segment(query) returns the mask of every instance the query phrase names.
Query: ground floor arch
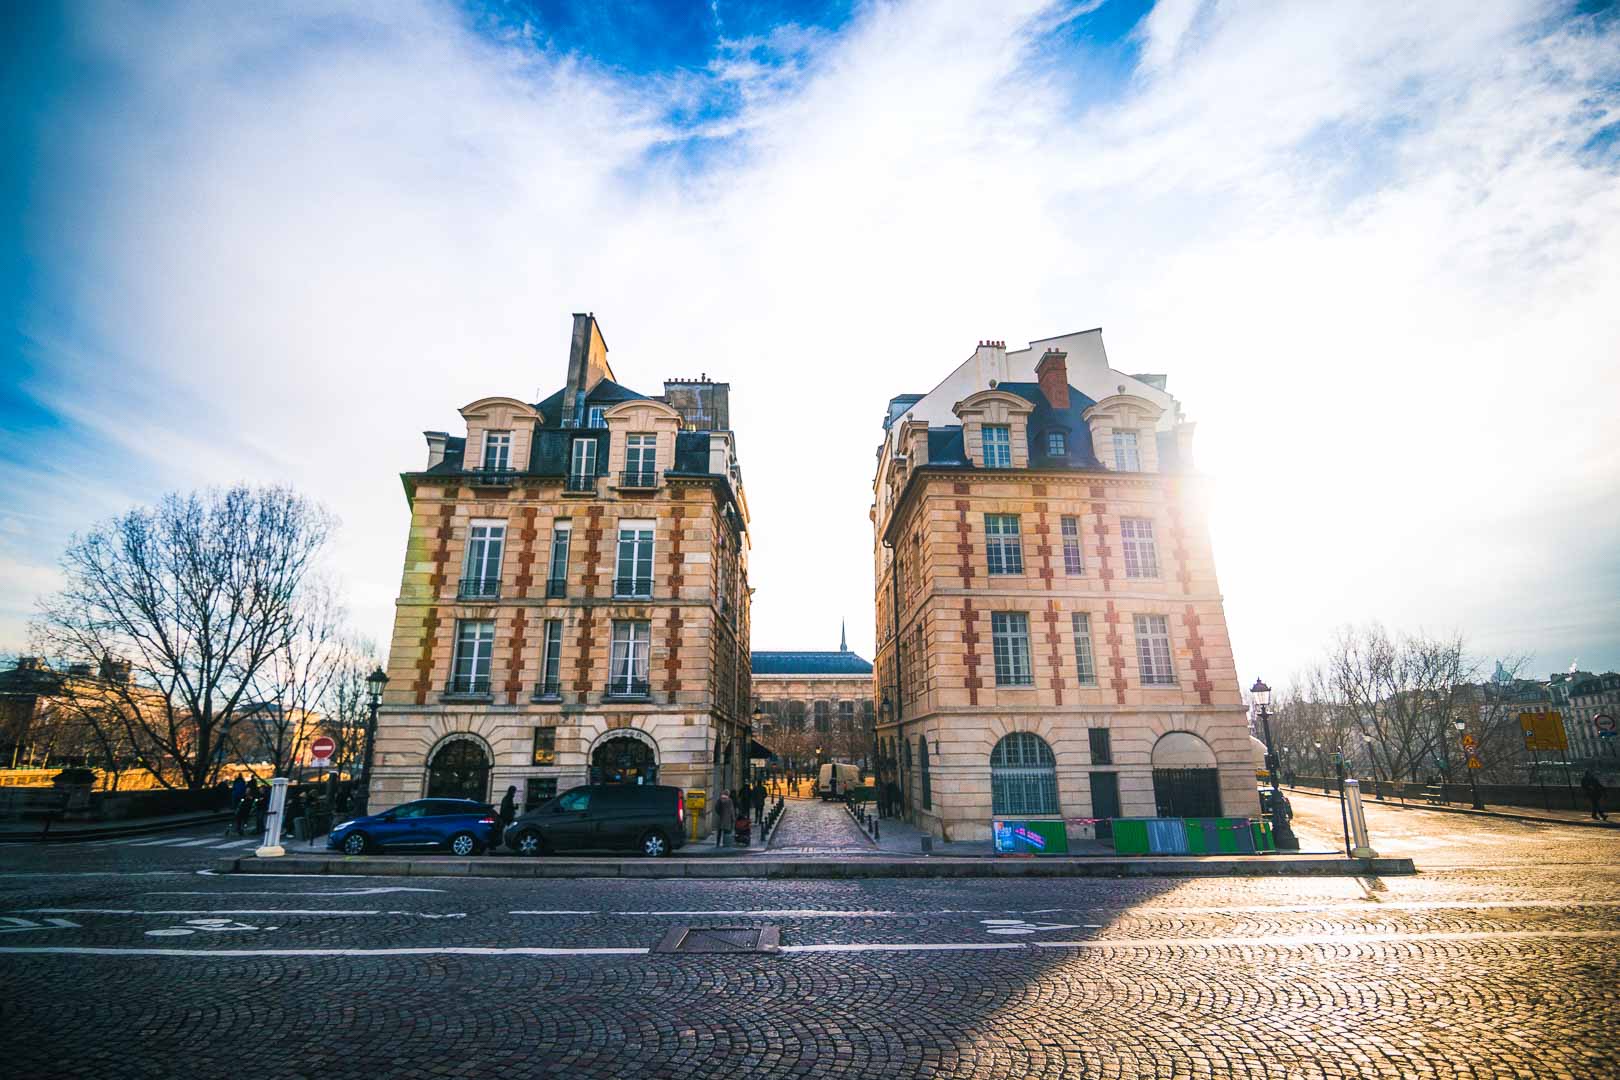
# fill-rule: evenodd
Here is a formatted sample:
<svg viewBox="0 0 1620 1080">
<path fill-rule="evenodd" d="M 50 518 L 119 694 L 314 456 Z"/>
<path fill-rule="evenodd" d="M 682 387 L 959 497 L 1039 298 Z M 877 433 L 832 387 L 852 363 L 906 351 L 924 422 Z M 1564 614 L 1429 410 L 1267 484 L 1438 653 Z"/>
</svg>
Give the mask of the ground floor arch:
<svg viewBox="0 0 1620 1080">
<path fill-rule="evenodd" d="M 488 749 L 478 740 L 466 736 L 448 739 L 434 750 L 428 759 L 426 796 L 430 798 L 464 798 L 484 802 L 489 801 L 489 776 L 492 763 Z"/>
<path fill-rule="evenodd" d="M 611 731 L 597 740 L 590 752 L 590 779 L 592 783 L 654 784 L 658 782 L 659 760 L 657 743 L 650 735 L 637 729 L 623 728 Z"/>
<path fill-rule="evenodd" d="M 1219 772 L 1214 752 L 1200 736 L 1188 731 L 1167 732 L 1156 741 L 1152 753 L 1153 788 L 1157 815 L 1161 817 L 1222 817 Z"/>
</svg>

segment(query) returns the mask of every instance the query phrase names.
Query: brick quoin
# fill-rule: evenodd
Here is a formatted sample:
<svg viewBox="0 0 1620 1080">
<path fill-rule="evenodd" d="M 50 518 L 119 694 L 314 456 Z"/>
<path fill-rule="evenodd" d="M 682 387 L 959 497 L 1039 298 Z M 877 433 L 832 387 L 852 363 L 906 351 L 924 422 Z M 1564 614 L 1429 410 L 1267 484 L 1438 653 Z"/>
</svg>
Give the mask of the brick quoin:
<svg viewBox="0 0 1620 1080">
<path fill-rule="evenodd" d="M 585 596 L 589 598 L 596 596 L 597 580 L 601 559 L 601 543 L 603 531 L 601 525 L 602 507 L 593 506 L 588 509 L 589 521 L 584 532 L 587 543 L 584 580 Z"/>
<path fill-rule="evenodd" d="M 980 639 L 976 627 L 976 613 L 973 608 L 971 598 L 964 601 L 962 612 L 963 622 L 964 664 L 968 673 L 964 683 L 969 692 L 970 704 L 978 705 L 978 691 L 983 683 L 977 672 L 980 661 L 977 647 Z"/>
<path fill-rule="evenodd" d="M 535 527 L 536 508 L 527 506 L 521 512 L 523 519 L 523 526 L 518 534 L 522 547 L 518 557 L 518 574 L 515 580 L 519 599 L 527 598 L 529 588 L 533 582 L 532 567 L 535 558 L 533 546 L 537 531 Z"/>
<path fill-rule="evenodd" d="M 1121 618 L 1113 601 L 1106 601 L 1105 623 L 1110 627 L 1105 639 L 1110 647 L 1110 664 L 1115 672 L 1108 685 L 1116 692 L 1116 703 L 1121 705 L 1125 704 L 1126 681 L 1124 677 L 1124 661 L 1121 650 L 1122 639 L 1118 629 Z"/>
<path fill-rule="evenodd" d="M 416 704 L 421 705 L 426 703 L 426 697 L 431 685 L 432 658 L 439 621 L 437 608 L 430 608 L 424 621 L 419 656 L 416 663 L 417 677 L 413 686 Z"/>
<path fill-rule="evenodd" d="M 1046 640 L 1050 646 L 1049 657 L 1053 674 L 1049 683 L 1055 694 L 1055 704 L 1061 706 L 1063 702 L 1063 692 L 1065 681 L 1062 675 L 1063 668 L 1059 648 L 1061 637 L 1058 626 L 1059 616 L 1057 601 L 1049 599 L 1047 610 L 1042 614 L 1047 626 Z"/>
<path fill-rule="evenodd" d="M 508 704 L 518 704 L 518 696 L 521 689 L 521 669 L 526 647 L 525 632 L 527 625 L 525 611 L 519 607 L 512 628 L 512 646 L 508 666 L 508 676 L 505 687 L 508 697 Z"/>
<path fill-rule="evenodd" d="M 1105 591 L 1111 591 L 1111 583 L 1114 578 L 1114 572 L 1110 564 L 1110 550 L 1107 540 L 1110 530 L 1103 518 L 1107 511 L 1107 503 L 1098 502 L 1092 505 L 1091 512 L 1098 520 L 1093 530 L 1097 540 L 1096 552 L 1099 558 L 1099 577 Z M 1094 491 L 1100 490 L 1093 487 Z"/>
<path fill-rule="evenodd" d="M 1213 682 L 1207 678 L 1208 663 L 1202 652 L 1203 640 L 1198 631 L 1201 619 L 1192 605 L 1185 605 L 1182 623 L 1189 629 L 1188 644 L 1192 653 L 1191 665 L 1195 673 L 1193 687 L 1198 692 L 1201 704 L 1208 705 L 1212 704 Z"/>
</svg>

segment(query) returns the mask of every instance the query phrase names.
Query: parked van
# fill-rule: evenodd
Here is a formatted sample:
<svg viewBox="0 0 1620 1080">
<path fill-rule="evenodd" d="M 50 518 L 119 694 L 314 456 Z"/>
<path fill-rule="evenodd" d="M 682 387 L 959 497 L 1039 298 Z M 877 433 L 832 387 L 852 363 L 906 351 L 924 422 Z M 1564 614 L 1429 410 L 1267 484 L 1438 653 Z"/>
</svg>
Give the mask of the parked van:
<svg viewBox="0 0 1620 1080">
<path fill-rule="evenodd" d="M 517 818 L 504 832 L 505 845 L 520 855 L 531 856 L 569 851 L 633 849 L 648 857 L 661 857 L 684 844 L 685 792 L 673 786 L 610 784 L 575 787 Z"/>
<path fill-rule="evenodd" d="M 818 796 L 824 800 L 841 799 L 853 788 L 860 787 L 862 783 L 859 769 L 851 764 L 834 762 L 821 765 L 816 788 Z"/>
</svg>

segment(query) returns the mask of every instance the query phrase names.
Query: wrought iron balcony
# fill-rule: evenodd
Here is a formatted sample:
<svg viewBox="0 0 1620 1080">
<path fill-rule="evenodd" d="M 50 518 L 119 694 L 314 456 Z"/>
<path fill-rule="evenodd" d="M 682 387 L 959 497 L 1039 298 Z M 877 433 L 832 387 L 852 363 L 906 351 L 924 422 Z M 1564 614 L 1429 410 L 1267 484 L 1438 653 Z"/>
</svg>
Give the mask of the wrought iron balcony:
<svg viewBox="0 0 1620 1080">
<path fill-rule="evenodd" d="M 509 486 L 516 482 L 518 474 L 516 470 L 509 468 L 478 468 L 468 470 L 471 483 L 477 486 Z"/>
<path fill-rule="evenodd" d="M 567 584 L 565 579 L 555 578 L 548 578 L 546 585 L 546 598 L 562 598 L 566 597 L 566 588 Z"/>
<path fill-rule="evenodd" d="M 655 470 L 645 470 L 632 472 L 624 472 L 620 474 L 619 486 L 622 488 L 649 489 L 656 487 L 657 483 L 657 475 Z"/>
<path fill-rule="evenodd" d="M 490 675 L 458 675 L 452 676 L 446 686 L 445 693 L 455 695 L 488 695 L 492 693 L 492 685 Z"/>
<path fill-rule="evenodd" d="M 459 580 L 458 598 L 464 600 L 491 600 L 498 599 L 500 591 L 500 577 L 485 578 L 470 577 Z"/>
<path fill-rule="evenodd" d="M 605 688 L 604 696 L 611 699 L 616 698 L 647 698 L 650 693 L 650 683 L 648 679 L 638 679 L 627 677 L 619 677 L 609 681 Z"/>
<path fill-rule="evenodd" d="M 539 699 L 555 699 L 560 698 L 560 677 L 548 677 L 537 684 L 533 695 Z"/>
<path fill-rule="evenodd" d="M 624 578 L 615 578 L 614 585 L 614 598 L 637 598 L 646 599 L 651 598 L 653 581 L 651 577 L 642 577 Z"/>
<path fill-rule="evenodd" d="M 565 490 L 569 492 L 596 492 L 596 475 L 569 474 L 566 479 Z"/>
</svg>

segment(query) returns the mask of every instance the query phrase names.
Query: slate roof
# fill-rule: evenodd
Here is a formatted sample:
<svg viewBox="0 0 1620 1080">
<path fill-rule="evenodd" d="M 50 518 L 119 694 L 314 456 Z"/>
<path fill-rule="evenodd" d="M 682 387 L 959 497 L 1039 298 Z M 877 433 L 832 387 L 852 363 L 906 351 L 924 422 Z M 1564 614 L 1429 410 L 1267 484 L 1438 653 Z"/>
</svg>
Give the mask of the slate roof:
<svg viewBox="0 0 1620 1080">
<path fill-rule="evenodd" d="M 1094 400 L 1070 386 L 1067 410 L 1054 409 L 1046 399 L 1036 382 L 1002 382 L 995 389 L 1015 394 L 1035 406 L 1027 421 L 1028 447 L 1030 468 L 1070 467 L 1093 469 L 1102 467 L 1094 452 L 1089 425 L 1082 418 L 1083 412 L 1095 404 Z M 929 427 L 929 465 L 942 465 L 967 468 L 971 467 L 966 454 L 962 428 L 959 424 Z M 1047 435 L 1053 432 L 1064 433 L 1068 454 L 1061 457 L 1047 454 Z M 1168 460 L 1164 455 L 1167 436 L 1160 435 L 1161 462 Z"/>
<path fill-rule="evenodd" d="M 871 675 L 873 668 L 871 662 L 848 650 L 827 651 L 755 651 L 751 653 L 752 675 L 847 675 L 856 676 Z"/>
<path fill-rule="evenodd" d="M 606 406 L 627 400 L 644 399 L 648 397 L 604 377 L 586 395 L 587 406 L 593 404 Z M 561 427 L 561 412 L 565 390 L 561 389 L 534 405 L 545 420 L 547 427 Z"/>
</svg>

